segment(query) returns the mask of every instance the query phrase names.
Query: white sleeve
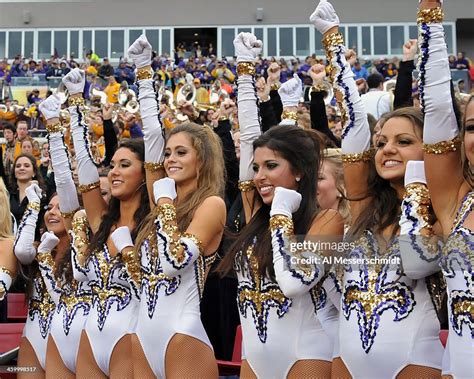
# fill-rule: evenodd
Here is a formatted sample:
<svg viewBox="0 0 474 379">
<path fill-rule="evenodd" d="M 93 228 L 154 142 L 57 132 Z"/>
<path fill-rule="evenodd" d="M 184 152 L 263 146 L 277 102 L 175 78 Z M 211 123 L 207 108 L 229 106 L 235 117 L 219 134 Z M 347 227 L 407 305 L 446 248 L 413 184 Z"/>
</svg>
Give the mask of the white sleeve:
<svg viewBox="0 0 474 379">
<path fill-rule="evenodd" d="M 3 300 L 11 285 L 13 280 L 12 275 L 12 274 L 9 270 L 4 267 L 0 267 L 0 301 L 2 301 Z"/>
<path fill-rule="evenodd" d="M 18 229 L 14 243 L 14 253 L 20 263 L 26 265 L 32 263 L 36 255 L 36 249 L 34 245 L 35 233 L 36 226 L 38 219 L 40 203 L 35 203 L 33 204 L 29 204 L 18 227 Z"/>
</svg>

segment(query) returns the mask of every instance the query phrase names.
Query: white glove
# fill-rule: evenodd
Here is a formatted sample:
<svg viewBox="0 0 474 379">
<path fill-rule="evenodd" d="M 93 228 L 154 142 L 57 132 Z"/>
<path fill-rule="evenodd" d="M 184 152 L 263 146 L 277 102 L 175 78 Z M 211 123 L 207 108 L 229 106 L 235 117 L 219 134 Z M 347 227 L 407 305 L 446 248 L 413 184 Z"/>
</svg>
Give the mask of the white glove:
<svg viewBox="0 0 474 379">
<path fill-rule="evenodd" d="M 42 234 L 40 246 L 39 245 L 37 250 L 39 254 L 50 252 L 57 246 L 60 240 L 59 239 L 53 232 L 46 232 Z"/>
<path fill-rule="evenodd" d="M 338 17 L 331 3 L 325 0 L 321 0 L 317 7 L 313 13 L 310 17 L 310 21 L 314 24 L 315 28 L 322 34 L 326 33 L 329 30 L 333 27 L 339 26 L 340 22 Z"/>
<path fill-rule="evenodd" d="M 154 182 L 153 188 L 154 197 L 156 204 L 160 198 L 168 198 L 172 200 L 172 201 L 176 199 L 177 195 L 176 190 L 176 185 L 174 179 L 166 177 Z"/>
<path fill-rule="evenodd" d="M 291 218 L 293 213 L 295 213 L 299 208 L 302 198 L 301 194 L 296 191 L 288 189 L 281 187 L 276 187 L 275 190 L 270 212 L 270 217 L 277 215 L 283 215 Z"/>
<path fill-rule="evenodd" d="M 294 74 L 293 78 L 282 84 L 278 92 L 282 101 L 283 107 L 295 107 L 299 104 L 302 94 L 302 82 L 298 75 Z"/>
<path fill-rule="evenodd" d="M 132 59 L 137 69 L 151 65 L 152 57 L 152 47 L 143 33 L 135 41 L 128 49 L 128 55 L 130 59 Z"/>
<path fill-rule="evenodd" d="M 47 120 L 54 118 L 59 118 L 59 116 L 61 108 L 61 101 L 59 97 L 55 94 L 50 96 L 39 104 L 39 109 L 46 119 Z"/>
<path fill-rule="evenodd" d="M 408 161 L 406 166 L 405 177 L 405 186 L 414 183 L 418 183 L 427 184 L 425 175 L 424 162 L 422 161 Z"/>
<path fill-rule="evenodd" d="M 111 234 L 111 238 L 115 246 L 119 252 L 123 251 L 126 247 L 132 247 L 134 246 L 130 232 L 129 228 L 127 226 L 123 226 L 118 228 Z"/>
<path fill-rule="evenodd" d="M 42 190 L 36 183 L 33 183 L 25 189 L 25 193 L 28 199 L 29 203 L 35 203 L 35 202 L 39 203 L 41 202 Z"/>
<path fill-rule="evenodd" d="M 233 42 L 234 43 L 235 53 L 237 57 L 237 63 L 242 62 L 254 62 L 261 53 L 262 49 L 262 41 L 258 40 L 256 36 L 251 33 L 244 33 L 242 32 L 237 35 Z"/>
<path fill-rule="evenodd" d="M 66 87 L 70 95 L 81 93 L 82 94 L 84 90 L 85 82 L 85 74 L 84 70 L 80 70 L 79 68 L 76 68 L 71 71 L 65 76 L 63 77 L 62 81 Z"/>
</svg>

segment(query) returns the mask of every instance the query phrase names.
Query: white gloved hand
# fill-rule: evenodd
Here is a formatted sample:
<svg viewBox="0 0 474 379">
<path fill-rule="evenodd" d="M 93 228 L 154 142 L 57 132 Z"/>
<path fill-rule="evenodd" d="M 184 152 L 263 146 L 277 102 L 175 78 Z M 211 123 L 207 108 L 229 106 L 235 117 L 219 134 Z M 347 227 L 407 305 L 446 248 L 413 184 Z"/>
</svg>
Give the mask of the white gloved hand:
<svg viewBox="0 0 474 379">
<path fill-rule="evenodd" d="M 314 24 L 315 28 L 322 34 L 326 33 L 329 30 L 334 27 L 339 26 L 340 22 L 338 17 L 331 3 L 325 0 L 321 0 L 317 7 L 313 13 L 310 17 L 310 21 Z"/>
<path fill-rule="evenodd" d="M 53 94 L 39 104 L 39 109 L 46 119 L 47 120 L 54 118 L 59 118 L 59 116 L 61 108 L 61 101 L 58 95 L 54 94 Z"/>
<path fill-rule="evenodd" d="M 424 161 L 408 161 L 406 166 L 405 177 L 405 186 L 414 183 L 418 183 L 427 184 L 425 173 L 424 165 Z"/>
<path fill-rule="evenodd" d="M 137 69 L 151 65 L 152 57 L 152 47 L 143 33 L 133 43 L 128 50 L 128 55 L 130 59 L 132 59 Z"/>
<path fill-rule="evenodd" d="M 258 40 L 256 36 L 251 33 L 245 33 L 241 32 L 237 36 L 233 41 L 235 50 L 235 54 L 237 57 L 237 63 L 242 62 L 254 62 L 259 55 L 261 54 L 263 45 L 262 41 Z"/>
<path fill-rule="evenodd" d="M 30 184 L 25 190 L 26 197 L 28 198 L 29 203 L 41 203 L 42 189 L 35 183 Z"/>
<path fill-rule="evenodd" d="M 301 194 L 294 190 L 289 189 L 281 187 L 276 187 L 275 190 L 270 212 L 270 216 L 279 215 L 283 215 L 291 218 L 293 213 L 295 213 L 299 208 L 302 198 Z"/>
<path fill-rule="evenodd" d="M 40 246 L 39 244 L 37 251 L 37 252 L 41 254 L 44 253 L 51 252 L 58 244 L 60 240 L 59 239 L 53 232 L 46 232 L 42 234 Z"/>
<path fill-rule="evenodd" d="M 294 74 L 293 78 L 282 84 L 278 92 L 282 101 L 283 107 L 295 107 L 299 104 L 302 94 L 302 82 L 298 75 Z"/>
<path fill-rule="evenodd" d="M 127 226 L 123 226 L 113 230 L 115 231 L 111 234 L 111 238 L 115 246 L 119 252 L 121 252 L 127 247 L 132 247 L 134 246 L 130 232 L 130 230 Z"/>
<path fill-rule="evenodd" d="M 153 187 L 154 199 L 157 204 L 160 198 L 168 198 L 172 200 L 172 201 L 176 199 L 177 195 L 176 190 L 176 185 L 174 179 L 166 177 L 154 182 Z"/>
<path fill-rule="evenodd" d="M 80 70 L 79 68 L 76 68 L 71 71 L 65 76 L 63 77 L 62 81 L 66 87 L 70 95 L 78 94 L 78 93 L 82 94 L 84 90 L 85 82 L 85 74 L 84 70 Z"/>
</svg>

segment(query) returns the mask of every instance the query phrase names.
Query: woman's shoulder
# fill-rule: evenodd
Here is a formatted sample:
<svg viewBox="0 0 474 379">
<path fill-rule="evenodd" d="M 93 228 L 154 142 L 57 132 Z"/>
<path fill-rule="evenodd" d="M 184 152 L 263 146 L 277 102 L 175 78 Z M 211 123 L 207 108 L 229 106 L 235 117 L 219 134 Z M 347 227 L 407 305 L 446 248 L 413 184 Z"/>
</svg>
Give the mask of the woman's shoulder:
<svg viewBox="0 0 474 379">
<path fill-rule="evenodd" d="M 344 228 L 344 220 L 340 213 L 336 210 L 332 209 L 327 209 L 319 211 L 315 217 L 312 223 L 311 227 L 311 231 L 317 230 L 319 233 L 330 232 L 335 232 L 340 230 L 342 235 Z"/>
</svg>

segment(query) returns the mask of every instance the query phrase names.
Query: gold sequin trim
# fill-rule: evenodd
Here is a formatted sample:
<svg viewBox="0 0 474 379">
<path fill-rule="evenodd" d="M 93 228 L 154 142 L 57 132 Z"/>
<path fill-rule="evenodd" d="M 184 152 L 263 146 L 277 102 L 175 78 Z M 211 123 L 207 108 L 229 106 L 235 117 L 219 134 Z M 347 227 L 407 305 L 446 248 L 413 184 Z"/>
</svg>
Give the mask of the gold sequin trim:
<svg viewBox="0 0 474 379">
<path fill-rule="evenodd" d="M 76 212 L 80 210 L 80 208 L 77 209 L 70 212 L 61 212 L 61 216 L 66 219 L 72 219 L 74 216 Z"/>
<path fill-rule="evenodd" d="M 48 133 L 52 133 L 61 132 L 63 131 L 63 127 L 61 123 L 59 122 L 49 125 L 46 126 L 46 129 Z"/>
<path fill-rule="evenodd" d="M 4 267 L 0 266 L 0 273 L 6 273 L 4 274 L 11 276 L 9 277 L 13 277 L 13 276 L 12 272 L 8 269 Z"/>
<path fill-rule="evenodd" d="M 49 252 L 38 253 L 36 256 L 36 260 L 41 264 L 45 265 L 49 267 L 54 271 L 55 263 L 55 262 L 52 256 L 51 252 L 47 251 Z"/>
<path fill-rule="evenodd" d="M 122 253 L 122 260 L 124 263 L 126 267 L 126 269 L 132 280 L 138 288 L 140 286 L 142 277 L 141 276 L 141 270 L 140 265 L 133 249 L 124 253 Z"/>
<path fill-rule="evenodd" d="M 136 78 L 139 80 L 152 79 L 153 75 L 153 73 L 148 66 L 147 68 L 141 68 L 137 70 Z"/>
<path fill-rule="evenodd" d="M 275 83 L 273 84 L 272 84 L 270 88 L 271 90 L 275 90 L 278 91 L 280 87 L 280 84 L 279 83 Z"/>
<path fill-rule="evenodd" d="M 424 9 L 420 9 L 418 10 L 417 19 L 417 24 L 439 23 L 442 23 L 444 18 L 444 13 L 441 7 L 436 7 L 438 8 Z"/>
<path fill-rule="evenodd" d="M 28 209 L 29 209 L 39 212 L 41 208 L 41 206 L 39 202 L 32 202 L 28 203 Z"/>
<path fill-rule="evenodd" d="M 407 195 L 410 199 L 410 203 L 417 203 L 417 212 L 419 215 L 426 223 L 425 227 L 431 228 L 430 222 L 430 216 L 429 207 L 431 203 L 430 194 L 428 189 L 426 185 L 419 183 L 413 183 L 406 186 L 405 190 Z"/>
<path fill-rule="evenodd" d="M 290 119 L 296 121 L 297 121 L 297 112 L 293 111 L 283 111 L 281 118 L 284 119 Z"/>
<path fill-rule="evenodd" d="M 283 229 L 283 228 L 287 229 L 286 233 L 289 234 L 293 234 L 293 223 L 292 219 L 286 216 L 282 215 L 275 215 L 270 218 L 270 229 L 271 231 L 275 231 L 277 229 Z"/>
<path fill-rule="evenodd" d="M 100 182 L 97 182 L 93 183 L 85 185 L 80 185 L 78 186 L 78 190 L 81 194 L 89 192 L 100 187 Z"/>
<path fill-rule="evenodd" d="M 438 155 L 443 154 L 450 152 L 455 151 L 460 148 L 462 142 L 460 138 L 459 137 L 455 137 L 455 138 L 449 141 L 442 141 L 438 143 L 432 144 L 424 144 L 423 147 L 424 152 L 430 154 L 434 154 Z"/>
<path fill-rule="evenodd" d="M 192 234 L 188 233 L 183 233 L 182 236 L 184 238 L 190 239 L 198 248 L 200 253 L 203 253 L 202 243 L 197 237 Z"/>
<path fill-rule="evenodd" d="M 344 41 L 343 37 L 341 33 L 332 33 L 322 38 L 322 43 L 326 51 L 329 47 L 334 46 L 343 45 Z"/>
<path fill-rule="evenodd" d="M 255 76 L 256 74 L 255 64 L 251 62 L 241 62 L 237 64 L 237 72 L 238 76 L 246 75 Z"/>
<path fill-rule="evenodd" d="M 74 98 L 69 98 L 68 101 L 69 106 L 84 106 L 84 98 L 80 97 L 72 97 Z"/>
<path fill-rule="evenodd" d="M 351 163 L 364 162 L 368 162 L 372 159 L 373 151 L 374 150 L 370 149 L 362 153 L 352 154 L 342 154 L 341 158 L 343 163 Z"/>
<path fill-rule="evenodd" d="M 144 162 L 144 166 L 145 170 L 151 171 L 154 172 L 160 170 L 164 168 L 163 163 L 148 162 Z"/>
<path fill-rule="evenodd" d="M 161 219 L 162 228 L 164 232 L 169 238 L 169 252 L 171 257 L 176 260 L 177 264 L 183 264 L 187 257 L 179 241 L 180 234 L 177 226 L 176 217 L 176 210 L 173 204 L 163 204 L 158 206 L 158 215 Z"/>
<path fill-rule="evenodd" d="M 247 192 L 251 191 L 255 189 L 255 185 L 253 181 L 254 180 L 248 180 L 246 181 L 241 181 L 238 183 L 238 187 L 241 192 Z"/>
</svg>

